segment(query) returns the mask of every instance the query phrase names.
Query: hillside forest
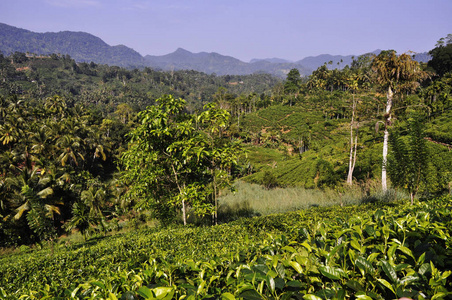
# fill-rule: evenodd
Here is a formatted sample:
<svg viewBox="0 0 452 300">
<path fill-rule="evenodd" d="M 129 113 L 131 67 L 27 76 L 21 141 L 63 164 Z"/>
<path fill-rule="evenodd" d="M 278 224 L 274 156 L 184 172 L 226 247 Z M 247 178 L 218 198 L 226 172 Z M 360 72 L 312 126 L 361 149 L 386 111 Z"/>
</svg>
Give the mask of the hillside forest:
<svg viewBox="0 0 452 300">
<path fill-rule="evenodd" d="M 230 220 L 218 210 L 224 197 L 237 187 L 234 182 L 260 185 L 266 189 L 302 188 L 308 190 L 333 191 L 345 206 L 349 190 L 359 191 L 358 201 L 384 201 L 375 195 L 405 193 L 408 202 L 437 197 L 450 192 L 452 161 L 450 149 L 452 141 L 451 65 L 452 38 L 441 39 L 430 52 L 432 59 L 426 64 L 418 64 L 409 53 L 399 54 L 392 50 L 356 57 L 351 64 L 341 69 L 325 63 L 309 76 L 301 76 L 297 69 L 291 69 L 284 81 L 266 74 L 216 76 L 193 71 L 157 71 L 150 68 L 130 69 L 93 63 L 78 63 L 66 54 L 43 56 L 18 52 L 0 57 L 0 247 L 18 246 L 53 240 L 64 234 L 78 231 L 86 238 L 94 234 L 102 234 L 119 229 L 124 220 L 150 219 L 162 226 L 180 223 L 217 224 Z"/>
</svg>

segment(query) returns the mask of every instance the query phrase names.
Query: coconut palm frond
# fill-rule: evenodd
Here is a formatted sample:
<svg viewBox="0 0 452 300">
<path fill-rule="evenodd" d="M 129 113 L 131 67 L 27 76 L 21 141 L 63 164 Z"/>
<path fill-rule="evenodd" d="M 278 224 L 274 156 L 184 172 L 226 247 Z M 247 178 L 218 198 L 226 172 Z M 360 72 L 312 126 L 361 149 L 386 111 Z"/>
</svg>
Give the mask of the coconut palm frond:
<svg viewBox="0 0 452 300">
<path fill-rule="evenodd" d="M 14 219 L 18 220 L 19 219 L 20 219 L 24 212 L 29 210 L 30 209 L 29 204 L 28 200 L 27 202 L 26 202 L 15 210 L 17 210 L 16 216 L 15 214 Z"/>
</svg>

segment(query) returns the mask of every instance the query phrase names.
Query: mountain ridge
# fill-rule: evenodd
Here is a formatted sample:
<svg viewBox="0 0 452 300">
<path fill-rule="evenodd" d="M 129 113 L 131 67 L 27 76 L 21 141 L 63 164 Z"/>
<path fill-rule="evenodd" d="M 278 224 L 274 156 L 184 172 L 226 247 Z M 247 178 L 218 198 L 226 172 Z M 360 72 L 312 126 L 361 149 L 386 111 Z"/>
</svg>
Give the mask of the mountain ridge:
<svg viewBox="0 0 452 300">
<path fill-rule="evenodd" d="M 69 55 L 79 62 L 88 62 L 93 61 L 97 63 L 115 65 L 123 67 L 140 66 L 144 65 L 144 59 L 139 53 L 132 49 L 123 45 L 111 46 L 98 37 L 88 33 L 79 31 L 67 31 L 38 33 L 4 24 L 0 22 L 0 51 L 6 54 L 17 52 L 43 54 L 43 55 L 52 54 L 60 54 Z"/>
<path fill-rule="evenodd" d="M 351 64 L 353 56 L 358 57 L 358 55 L 337 55 L 323 54 L 316 56 L 309 56 L 297 61 L 292 61 L 280 58 L 253 59 L 249 62 L 245 62 L 239 59 L 214 52 L 205 52 L 193 53 L 180 47 L 173 52 L 163 55 L 142 55 L 133 49 L 121 44 L 114 46 L 109 45 L 100 38 L 92 34 L 80 31 L 66 31 L 38 33 L 5 24 L 0 22 L 0 52 L 7 54 L 17 52 L 41 54 L 60 54 L 69 55 L 78 62 L 93 62 L 102 64 L 115 65 L 128 68 L 139 68 L 150 67 L 163 70 L 194 70 L 209 74 L 226 75 L 244 75 L 256 73 L 267 73 L 284 79 L 292 68 L 297 68 L 302 76 L 308 76 L 316 69 L 326 63 L 331 62 L 330 68 L 341 68 Z M 429 59 L 428 53 L 419 53 L 415 55 L 420 62 Z"/>
</svg>

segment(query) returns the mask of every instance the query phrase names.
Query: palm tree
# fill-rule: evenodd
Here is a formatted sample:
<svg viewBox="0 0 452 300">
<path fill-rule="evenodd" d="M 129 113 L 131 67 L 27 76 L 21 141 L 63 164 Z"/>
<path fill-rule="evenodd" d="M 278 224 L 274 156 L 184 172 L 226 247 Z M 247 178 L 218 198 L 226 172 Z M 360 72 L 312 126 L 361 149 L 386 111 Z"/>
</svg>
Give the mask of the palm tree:
<svg viewBox="0 0 452 300">
<path fill-rule="evenodd" d="M 94 183 L 86 190 L 82 191 L 80 200 L 74 203 L 72 209 L 72 218 L 64 225 L 65 229 L 69 231 L 75 228 L 77 228 L 84 237 L 86 239 L 87 234 L 90 229 L 98 225 L 102 226 L 102 231 L 106 234 L 106 229 L 105 218 L 103 212 L 106 203 L 110 197 L 107 191 L 104 187 Z"/>
<path fill-rule="evenodd" d="M 49 128 L 45 125 L 40 125 L 42 126 L 37 126 L 31 133 L 30 139 L 31 141 L 31 153 L 44 156 L 47 157 L 52 154 L 50 150 L 52 143 L 53 145 L 52 141 Z"/>
<path fill-rule="evenodd" d="M 60 150 L 60 154 L 57 158 L 63 167 L 68 163 L 72 163 L 77 167 L 80 160 L 84 160 L 83 154 L 79 151 L 81 147 L 81 139 L 75 136 L 67 134 L 60 137 L 57 141 L 56 145 Z"/>
<path fill-rule="evenodd" d="M 385 118 L 384 124 L 385 126 L 383 146 L 382 179 L 382 188 L 385 193 L 387 190 L 387 169 L 386 171 L 388 149 L 389 133 L 388 129 L 391 124 L 392 116 L 391 117 L 394 95 L 401 95 L 405 92 L 410 92 L 416 89 L 419 85 L 419 81 L 427 77 L 426 73 L 422 71 L 418 62 L 412 60 L 411 56 L 405 53 L 399 56 L 396 55 L 396 51 L 393 50 L 383 51 L 373 59 L 371 66 L 374 73 L 375 82 L 379 85 L 381 89 L 386 91 L 386 105 L 384 118 Z"/>
<path fill-rule="evenodd" d="M 66 103 L 64 99 L 58 96 L 54 96 L 52 97 L 48 97 L 45 102 L 44 106 L 48 115 L 53 117 L 55 121 L 56 120 L 63 119 L 67 114 L 67 107 Z"/>
<path fill-rule="evenodd" d="M 19 220 L 25 215 L 29 228 L 37 235 L 40 240 L 52 237 L 55 233 L 55 228 L 53 225 L 54 214 L 60 214 L 60 210 L 55 199 L 51 197 L 53 194 L 52 181 L 50 176 L 40 174 L 40 169 L 34 166 L 29 169 L 26 164 L 17 176 L 10 176 L 5 179 L 6 188 L 9 192 L 10 205 L 14 210 L 14 219 Z"/>
<path fill-rule="evenodd" d="M 4 145 L 9 145 L 11 150 L 11 145 L 20 140 L 20 136 L 22 135 L 22 130 L 9 122 L 5 122 L 4 124 L 0 125 L 0 142 Z"/>
</svg>

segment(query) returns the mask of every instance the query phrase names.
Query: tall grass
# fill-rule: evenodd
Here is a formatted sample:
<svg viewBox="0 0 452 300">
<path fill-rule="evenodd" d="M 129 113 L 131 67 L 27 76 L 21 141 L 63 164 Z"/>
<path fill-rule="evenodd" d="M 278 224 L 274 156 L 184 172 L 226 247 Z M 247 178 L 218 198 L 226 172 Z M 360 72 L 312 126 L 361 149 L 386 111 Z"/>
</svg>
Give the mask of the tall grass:
<svg viewBox="0 0 452 300">
<path fill-rule="evenodd" d="M 397 199 L 406 199 L 407 195 L 394 191 L 384 194 L 375 186 L 370 189 L 371 193 L 363 193 L 363 189 L 360 186 L 348 187 L 339 192 L 335 190 L 330 190 L 308 189 L 297 187 L 266 189 L 261 185 L 240 181 L 235 184 L 235 192 L 228 192 L 220 197 L 219 217 L 225 221 L 245 216 L 262 215 L 266 215 L 304 209 L 315 206 L 351 205 L 365 202 L 388 201 L 393 201 Z"/>
</svg>

